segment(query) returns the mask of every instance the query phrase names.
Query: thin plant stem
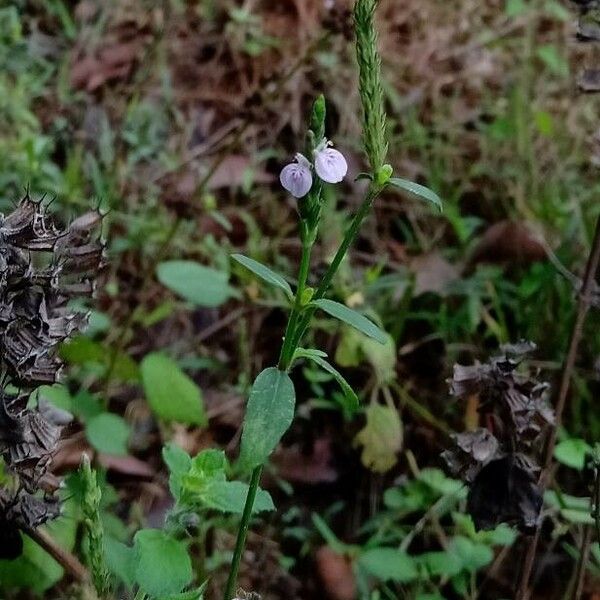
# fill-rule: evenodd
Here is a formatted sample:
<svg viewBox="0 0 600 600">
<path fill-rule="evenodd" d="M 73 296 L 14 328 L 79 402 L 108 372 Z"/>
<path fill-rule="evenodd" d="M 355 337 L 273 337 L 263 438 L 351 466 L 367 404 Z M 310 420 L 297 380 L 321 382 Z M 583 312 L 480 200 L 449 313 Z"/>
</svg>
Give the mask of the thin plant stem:
<svg viewBox="0 0 600 600">
<path fill-rule="evenodd" d="M 303 231 L 303 245 L 301 263 L 299 271 L 297 292 L 293 308 L 289 318 L 284 341 L 279 360 L 278 368 L 282 370 L 288 370 L 295 351 L 307 327 L 314 312 L 314 307 L 309 306 L 305 309 L 302 318 L 302 295 L 305 288 L 308 275 L 313 236 L 307 237 Z M 369 188 L 365 199 L 354 217 L 332 262 L 323 277 L 313 298 L 320 298 L 324 296 L 334 276 L 349 248 L 356 238 L 359 230 L 373 203 L 380 191 L 380 187 L 372 184 Z M 231 600 L 237 579 L 240 562 L 245 544 L 250 518 L 262 471 L 262 464 L 253 471 L 241 521 L 227 584 L 223 600 Z"/>
<path fill-rule="evenodd" d="M 293 354 L 296 348 L 292 347 L 297 323 L 302 310 L 302 306 L 304 291 L 306 287 L 310 265 L 310 259 L 313 244 L 309 238 L 305 223 L 301 223 L 301 228 L 302 248 L 301 261 L 299 271 L 297 289 L 294 304 L 287 324 L 284 336 L 284 342 L 282 346 L 278 363 L 278 368 L 285 371 L 289 369 Z"/>
<path fill-rule="evenodd" d="M 257 493 L 261 475 L 263 469 L 263 465 L 259 465 L 252 473 L 247 496 L 238 532 L 236 543 L 224 595 L 224 600 L 232 600 L 235 589 L 240 564 L 245 545 L 254 503 Z"/>
<path fill-rule="evenodd" d="M 545 453 L 545 457 L 542 472 L 540 476 L 540 483 L 543 487 L 547 486 L 550 475 L 557 435 L 558 430 L 562 421 L 562 417 L 571 383 L 575 363 L 586 317 L 591 303 L 596 274 L 600 260 L 600 215 L 596 223 L 594 237 L 586 266 L 579 297 L 576 316 L 573 324 L 567 353 L 563 365 L 559 389 L 555 409 L 555 425 L 550 434 Z M 530 578 L 540 534 L 540 523 L 528 544 L 517 593 L 516 600 L 526 600 L 528 596 Z"/>
<path fill-rule="evenodd" d="M 369 188 L 366 196 L 354 217 L 334 258 L 323 277 L 313 297 L 314 300 L 322 298 L 327 291 L 342 261 L 346 255 L 349 248 L 355 240 L 362 224 L 369 212 L 376 197 L 380 194 L 381 188 L 372 183 Z M 294 349 L 298 346 L 305 332 L 316 309 L 314 306 L 308 306 L 296 329 L 292 345 Z"/>
</svg>

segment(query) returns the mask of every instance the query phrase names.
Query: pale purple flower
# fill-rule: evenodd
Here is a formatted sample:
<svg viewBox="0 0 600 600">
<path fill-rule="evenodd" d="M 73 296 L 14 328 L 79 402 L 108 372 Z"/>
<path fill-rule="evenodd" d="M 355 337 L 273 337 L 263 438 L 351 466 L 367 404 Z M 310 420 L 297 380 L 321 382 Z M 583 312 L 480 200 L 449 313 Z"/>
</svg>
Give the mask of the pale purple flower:
<svg viewBox="0 0 600 600">
<path fill-rule="evenodd" d="M 329 183 L 340 183 L 347 174 L 348 167 L 347 163 L 343 155 L 338 151 L 331 147 L 331 142 L 324 140 L 315 151 L 315 170 L 320 179 Z"/>
<path fill-rule="evenodd" d="M 280 174 L 280 181 L 282 186 L 291 194 L 296 198 L 302 198 L 308 193 L 312 186 L 312 176 L 310 163 L 306 157 L 299 153 L 295 155 L 296 162 L 289 164 L 283 168 Z"/>
</svg>

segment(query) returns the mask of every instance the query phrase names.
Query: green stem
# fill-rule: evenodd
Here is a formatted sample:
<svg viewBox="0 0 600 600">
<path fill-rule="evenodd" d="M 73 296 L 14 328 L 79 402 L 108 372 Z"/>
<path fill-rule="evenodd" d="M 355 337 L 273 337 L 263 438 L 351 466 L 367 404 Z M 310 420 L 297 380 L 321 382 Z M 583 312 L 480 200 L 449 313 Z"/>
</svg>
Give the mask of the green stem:
<svg viewBox="0 0 600 600">
<path fill-rule="evenodd" d="M 236 543 L 224 596 L 224 600 L 231 600 L 234 596 L 234 590 L 236 583 L 240 564 L 245 545 L 254 503 L 257 493 L 263 466 L 259 465 L 252 473 L 247 496 L 238 532 Z"/>
<path fill-rule="evenodd" d="M 278 364 L 278 368 L 284 371 L 288 370 L 295 350 L 293 343 L 298 320 L 302 311 L 302 299 L 307 282 L 314 236 L 309 234 L 306 228 L 306 224 L 302 221 L 301 228 L 302 250 L 297 287 L 294 304 L 286 328 L 284 339 L 279 358 Z"/>
<path fill-rule="evenodd" d="M 342 261 L 347 253 L 349 248 L 355 240 L 362 224 L 369 212 L 374 201 L 381 191 L 381 187 L 372 183 L 368 191 L 366 196 L 354 217 L 334 258 L 328 268 L 313 297 L 315 300 L 323 297 L 327 291 Z M 291 346 L 294 349 L 298 346 L 305 332 L 316 309 L 314 306 L 309 306 L 297 326 L 294 335 Z"/>
</svg>

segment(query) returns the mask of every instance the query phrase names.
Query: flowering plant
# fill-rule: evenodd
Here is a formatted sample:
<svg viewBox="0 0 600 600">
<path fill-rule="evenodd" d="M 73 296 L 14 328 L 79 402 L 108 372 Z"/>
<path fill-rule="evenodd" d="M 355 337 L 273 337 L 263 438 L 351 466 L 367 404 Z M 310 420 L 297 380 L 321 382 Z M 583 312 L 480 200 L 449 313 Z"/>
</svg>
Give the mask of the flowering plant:
<svg viewBox="0 0 600 600">
<path fill-rule="evenodd" d="M 295 153 L 295 161 L 285 166 L 280 173 L 280 184 L 298 201 L 299 227 L 302 249 L 295 293 L 282 276 L 252 259 L 242 255 L 233 255 L 235 259 L 266 282 L 283 290 L 291 301 L 291 307 L 277 366 L 267 368 L 259 374 L 253 384 L 248 401 L 241 440 L 240 463 L 252 473 L 224 597 L 229 600 L 233 597 L 239 567 L 264 464 L 294 419 L 295 389 L 289 374 L 296 361 L 306 358 L 333 375 L 350 401 L 356 403 L 358 398 L 351 387 L 327 360 L 326 352 L 316 349 L 307 349 L 300 346 L 315 311 L 322 310 L 383 344 L 386 340 L 385 332 L 363 315 L 346 306 L 325 297 L 335 275 L 376 199 L 386 187 L 391 186 L 411 192 L 440 207 L 441 203 L 436 194 L 424 187 L 400 178 L 392 177 L 394 169 L 387 163 L 386 120 L 374 18 L 377 0 L 357 0 L 354 11 L 360 92 L 363 114 L 363 140 L 371 171 L 358 177 L 369 181 L 362 203 L 350 223 L 332 261 L 315 289 L 308 285 L 312 248 L 317 238 L 324 199 L 324 185 L 341 183 L 347 175 L 348 165 L 343 155 L 325 136 L 326 103 L 323 96 L 317 98 L 312 108 L 306 154 Z"/>
</svg>

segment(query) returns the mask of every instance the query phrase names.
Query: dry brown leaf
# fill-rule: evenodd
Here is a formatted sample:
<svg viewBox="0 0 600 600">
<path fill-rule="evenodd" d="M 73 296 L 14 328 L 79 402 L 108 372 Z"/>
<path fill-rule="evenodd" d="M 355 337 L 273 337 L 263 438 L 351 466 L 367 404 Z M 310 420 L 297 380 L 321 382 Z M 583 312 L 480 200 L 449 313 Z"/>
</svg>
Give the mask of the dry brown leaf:
<svg viewBox="0 0 600 600">
<path fill-rule="evenodd" d="M 357 594 L 356 583 L 351 562 L 348 557 L 339 554 L 327 546 L 323 546 L 317 550 L 315 557 L 317 570 L 324 585 L 327 596 L 333 600 L 354 600 Z"/>
</svg>

